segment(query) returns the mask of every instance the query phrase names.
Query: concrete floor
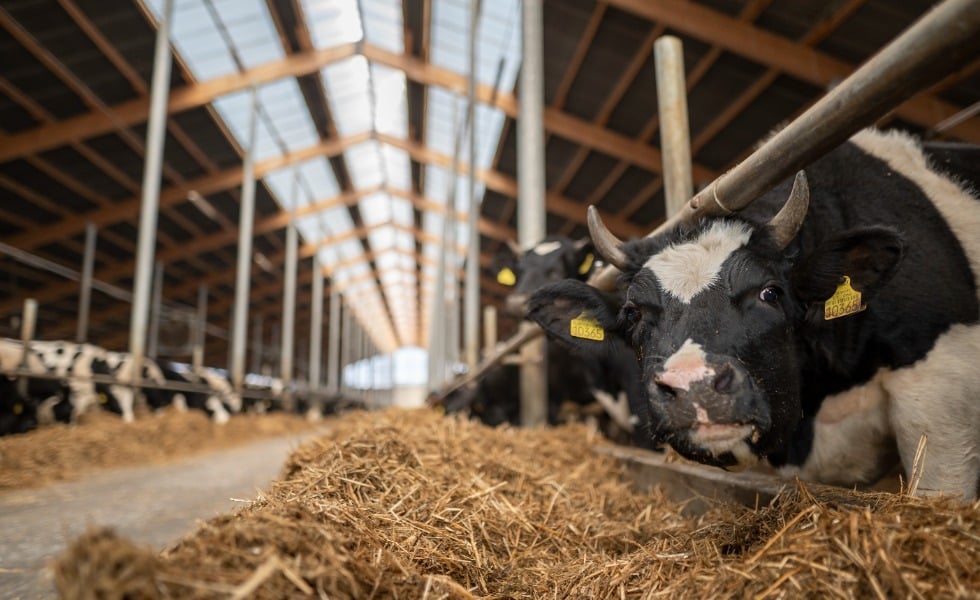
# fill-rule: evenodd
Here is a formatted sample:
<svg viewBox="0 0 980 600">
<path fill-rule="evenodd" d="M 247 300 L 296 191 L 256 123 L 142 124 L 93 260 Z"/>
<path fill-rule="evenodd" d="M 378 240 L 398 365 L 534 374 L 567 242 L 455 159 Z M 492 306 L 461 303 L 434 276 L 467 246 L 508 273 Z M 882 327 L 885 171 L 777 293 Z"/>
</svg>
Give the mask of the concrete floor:
<svg viewBox="0 0 980 600">
<path fill-rule="evenodd" d="M 245 446 L 189 457 L 168 465 L 107 470 L 78 481 L 0 494 L 0 599 L 57 598 L 47 563 L 62 552 L 67 544 L 91 525 L 107 525 L 134 542 L 160 548 L 193 530 L 197 521 L 233 511 L 245 501 L 253 498 L 276 477 L 287 455 L 300 444 L 304 436 L 292 435 L 258 441 Z"/>
</svg>

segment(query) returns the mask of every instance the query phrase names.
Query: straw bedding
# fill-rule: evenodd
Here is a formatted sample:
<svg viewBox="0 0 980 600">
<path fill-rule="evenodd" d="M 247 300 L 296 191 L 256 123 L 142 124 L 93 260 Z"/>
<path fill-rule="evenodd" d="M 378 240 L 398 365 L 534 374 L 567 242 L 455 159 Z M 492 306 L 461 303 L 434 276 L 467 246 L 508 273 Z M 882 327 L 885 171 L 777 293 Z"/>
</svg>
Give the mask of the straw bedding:
<svg viewBox="0 0 980 600">
<path fill-rule="evenodd" d="M 301 446 L 286 463 L 279 479 L 259 498 L 235 514 L 216 517 L 159 555 L 114 536 L 110 531 L 93 531 L 78 539 L 56 563 L 56 580 L 63 597 L 228 598 L 492 598 L 937 597 L 976 597 L 980 586 L 980 506 L 883 494 L 847 494 L 847 503 L 818 502 L 799 484 L 760 510 L 721 505 L 698 517 L 683 516 L 682 506 L 668 501 L 661 491 L 637 492 L 618 462 L 593 450 L 601 441 L 577 424 L 546 430 L 495 429 L 426 411 L 392 411 L 350 414 L 333 421 L 330 432 Z M 116 590 L 98 596 L 91 590 Z"/>
<path fill-rule="evenodd" d="M 312 430 L 313 425 L 300 416 L 282 413 L 233 415 L 230 421 L 223 425 L 214 424 L 202 411 L 181 412 L 171 408 L 155 414 L 142 415 L 130 424 L 109 413 L 94 412 L 81 415 L 78 425 L 53 424 L 22 434 L 0 437 L 0 491 L 45 485 L 53 482 L 75 479 L 95 469 L 166 462 L 178 457 L 239 444 L 260 438 Z"/>
</svg>

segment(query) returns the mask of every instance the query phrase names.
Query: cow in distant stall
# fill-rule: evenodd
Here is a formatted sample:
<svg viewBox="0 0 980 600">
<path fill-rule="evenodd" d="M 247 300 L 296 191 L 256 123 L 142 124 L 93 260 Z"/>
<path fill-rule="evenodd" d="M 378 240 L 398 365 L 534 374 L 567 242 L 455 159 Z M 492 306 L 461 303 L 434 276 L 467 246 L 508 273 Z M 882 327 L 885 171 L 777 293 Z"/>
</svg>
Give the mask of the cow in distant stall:
<svg viewBox="0 0 980 600">
<path fill-rule="evenodd" d="M 948 493 L 970 499 L 977 496 L 980 477 L 980 286 L 980 204 L 977 193 L 977 148 L 968 150 L 973 159 L 959 161 L 951 148 L 923 146 L 906 134 L 865 130 L 733 216 L 711 218 L 637 241 L 619 242 L 590 208 L 590 231 L 600 256 L 621 270 L 622 300 L 615 302 L 580 281 L 566 281 L 538 290 L 531 299 L 528 316 L 554 335 L 586 351 L 603 353 L 612 339 L 627 339 L 640 359 L 651 419 L 642 425 L 648 437 L 666 442 L 689 459 L 726 468 L 746 467 L 764 458 L 790 475 L 848 486 L 874 482 L 900 464 L 908 477 L 921 470 L 918 493 Z M 606 332 L 603 342 L 579 338 L 568 333 L 573 319 L 585 319 Z"/>
<path fill-rule="evenodd" d="M 173 394 L 173 404 L 182 411 L 189 408 L 206 412 L 216 424 L 224 424 L 228 422 L 232 412 L 241 412 L 241 396 L 234 391 L 229 381 L 221 374 L 206 368 L 196 370 L 192 367 L 183 363 L 161 362 L 159 366 L 164 379 L 173 382 L 187 384 L 195 384 L 208 391 L 177 390 Z"/>
<path fill-rule="evenodd" d="M 605 434 L 628 442 L 633 428 L 632 407 L 643 411 L 643 392 L 640 386 L 636 361 L 628 347 L 621 343 L 616 351 L 600 357 L 587 356 L 564 344 L 547 344 L 548 395 L 548 421 L 552 424 L 582 418 L 597 417 Z M 594 250 L 588 238 L 576 241 L 564 236 L 550 236 L 525 252 L 512 243 L 496 257 L 494 265 L 499 283 L 514 288 L 505 301 L 505 311 L 514 316 L 523 317 L 530 294 L 544 285 L 570 277 L 580 281 L 588 279 L 595 267 Z M 455 406 L 470 405 L 472 413 L 493 426 L 503 422 L 518 424 L 520 410 L 519 369 L 512 365 L 498 365 L 485 374 L 472 389 L 463 391 L 447 403 L 447 411 Z"/>
</svg>

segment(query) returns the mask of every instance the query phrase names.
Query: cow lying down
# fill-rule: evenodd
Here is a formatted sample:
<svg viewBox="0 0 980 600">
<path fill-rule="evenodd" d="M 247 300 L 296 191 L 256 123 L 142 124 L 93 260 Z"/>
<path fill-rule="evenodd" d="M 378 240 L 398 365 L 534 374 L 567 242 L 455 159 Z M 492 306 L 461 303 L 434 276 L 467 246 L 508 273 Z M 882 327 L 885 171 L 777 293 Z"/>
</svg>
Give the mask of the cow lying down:
<svg viewBox="0 0 980 600">
<path fill-rule="evenodd" d="M 641 425 L 652 439 L 666 442 L 689 459 L 726 468 L 746 467 L 764 459 L 784 472 L 823 482 L 847 485 L 872 483 L 901 463 L 907 477 L 912 473 L 917 447 L 926 440 L 918 492 L 977 497 L 980 472 L 980 329 L 978 318 L 980 267 L 980 204 L 976 190 L 977 148 L 960 149 L 975 159 L 956 160 L 957 147 L 925 148 L 904 134 L 865 130 L 735 216 L 707 219 L 654 237 L 620 243 L 590 208 L 590 232 L 600 255 L 622 271 L 620 301 L 578 281 L 565 281 L 545 287 L 532 295 L 527 315 L 551 334 L 586 351 L 601 353 L 616 335 L 628 341 L 638 357 L 651 414 Z M 581 336 L 596 327 L 606 331 L 606 336 Z M 935 157 L 947 174 L 930 165 L 929 157 Z"/>
</svg>

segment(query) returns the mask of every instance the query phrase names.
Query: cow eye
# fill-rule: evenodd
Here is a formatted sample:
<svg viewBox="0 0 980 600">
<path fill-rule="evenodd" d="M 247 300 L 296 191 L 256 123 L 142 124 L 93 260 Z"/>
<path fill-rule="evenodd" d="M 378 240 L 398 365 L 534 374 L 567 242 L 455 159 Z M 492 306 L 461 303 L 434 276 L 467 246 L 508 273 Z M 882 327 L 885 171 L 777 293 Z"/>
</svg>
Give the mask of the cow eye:
<svg viewBox="0 0 980 600">
<path fill-rule="evenodd" d="M 625 323 L 629 326 L 635 325 L 641 319 L 641 311 L 636 305 L 631 302 L 627 302 L 622 309 L 622 317 Z"/>
<path fill-rule="evenodd" d="M 760 291 L 759 296 L 760 300 L 766 303 L 773 304 L 777 302 L 781 293 L 778 287 L 772 286 L 767 286 Z"/>
</svg>

